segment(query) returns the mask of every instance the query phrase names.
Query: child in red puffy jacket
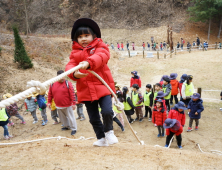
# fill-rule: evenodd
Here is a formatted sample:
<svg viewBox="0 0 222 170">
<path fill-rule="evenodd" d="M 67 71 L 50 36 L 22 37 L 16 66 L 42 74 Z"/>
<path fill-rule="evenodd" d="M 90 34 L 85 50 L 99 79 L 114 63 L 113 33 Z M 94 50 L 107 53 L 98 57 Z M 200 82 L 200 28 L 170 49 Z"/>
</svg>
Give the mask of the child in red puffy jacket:
<svg viewBox="0 0 222 170">
<path fill-rule="evenodd" d="M 114 135 L 113 126 L 113 121 L 112 98 L 111 93 L 100 80 L 93 75 L 87 70 L 91 70 L 97 73 L 111 88 L 115 93 L 114 81 L 109 68 L 107 64 L 110 58 L 110 53 L 108 48 L 106 44 L 102 41 L 101 36 L 100 28 L 96 22 L 90 19 L 86 18 L 81 18 L 76 21 L 72 29 L 71 37 L 73 41 L 72 50 L 70 56 L 70 60 L 66 66 L 66 71 L 69 70 L 78 65 L 81 64 L 81 68 L 77 71 L 68 75 L 71 79 L 77 82 L 76 86 L 78 93 L 78 102 L 85 104 L 89 117 L 90 121 L 96 134 L 98 140 L 92 145 L 97 146 L 108 146 L 109 144 L 113 144 L 118 143 L 118 138 Z M 98 108 L 98 104 L 100 105 L 103 122 L 101 121 L 99 112 Z"/>
<path fill-rule="evenodd" d="M 164 109 L 163 102 L 161 99 L 159 99 L 156 101 L 156 105 L 153 110 L 152 118 L 152 122 L 157 125 L 158 130 L 159 134 L 158 133 L 157 137 L 160 137 L 165 135 L 164 132 L 163 124 L 166 119 L 167 115 L 166 114 L 166 110 Z"/>
</svg>

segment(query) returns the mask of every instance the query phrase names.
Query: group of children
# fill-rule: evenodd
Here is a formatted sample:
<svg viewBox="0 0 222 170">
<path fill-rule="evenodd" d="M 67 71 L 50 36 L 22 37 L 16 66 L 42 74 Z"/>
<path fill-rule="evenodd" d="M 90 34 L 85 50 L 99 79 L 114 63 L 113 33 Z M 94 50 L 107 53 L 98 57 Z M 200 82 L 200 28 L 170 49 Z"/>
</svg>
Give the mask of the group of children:
<svg viewBox="0 0 222 170">
<path fill-rule="evenodd" d="M 157 127 L 158 131 L 157 137 L 161 137 L 165 136 L 165 132 L 164 128 L 167 129 L 166 132 L 167 137 L 166 140 L 166 147 L 168 147 L 170 140 L 174 134 L 176 134 L 177 142 L 179 148 L 182 148 L 181 144 L 182 138 L 181 134 L 186 120 L 186 115 L 184 111 L 188 109 L 188 113 L 190 118 L 189 122 L 189 126 L 187 132 L 193 131 L 192 126 L 194 120 L 196 124 L 195 130 L 198 130 L 199 126 L 199 120 L 201 117 L 201 113 L 204 109 L 203 105 L 203 101 L 200 97 L 200 93 L 194 93 L 194 87 L 192 81 L 194 76 L 190 75 L 183 74 L 180 81 L 177 80 L 177 73 L 171 73 L 170 76 L 165 75 L 161 78 L 160 82 L 155 84 L 155 88 L 153 90 L 151 84 L 147 84 L 145 93 L 142 95 L 141 91 L 139 90 L 141 86 L 141 80 L 136 71 L 131 72 L 132 75 L 130 83 L 130 86 L 132 90 L 130 94 L 128 87 L 124 86 L 121 92 L 120 85 L 116 85 L 117 96 L 124 105 L 124 110 L 130 124 L 136 121 L 142 122 L 144 118 L 148 117 L 149 112 L 149 118 L 148 120 L 153 122 L 153 124 Z M 135 111 L 136 115 L 136 120 L 131 118 Z M 179 102 L 177 96 L 179 92 L 181 97 Z M 144 116 L 142 109 L 145 105 L 145 114 Z M 170 108 L 173 103 L 173 98 L 175 102 L 174 107 Z M 170 124 L 176 126 L 167 126 Z"/>
<path fill-rule="evenodd" d="M 132 76 L 130 86 L 132 90 L 131 94 L 127 87 L 122 88 L 114 83 L 111 73 L 107 64 L 110 57 L 108 46 L 102 41 L 100 28 L 96 22 L 91 19 L 85 18 L 80 18 L 74 23 L 71 34 L 71 38 L 73 42 L 72 47 L 72 51 L 70 55 L 70 60 L 66 66 L 66 71 L 67 71 L 80 64 L 81 68 L 67 76 L 78 83 L 76 85 L 78 93 L 78 101 L 85 104 L 89 118 L 95 133 L 98 140 L 92 144 L 95 146 L 107 146 L 118 143 L 118 139 L 115 135 L 113 129 L 113 121 L 121 123 L 124 128 L 124 122 L 121 113 L 117 111 L 119 115 L 120 120 L 119 122 L 114 113 L 115 108 L 112 104 L 111 92 L 96 78 L 87 70 L 89 69 L 94 71 L 102 77 L 111 88 L 112 90 L 117 92 L 118 100 L 124 104 L 124 110 L 130 123 L 137 121 L 142 122 L 144 118 L 142 110 L 144 104 L 145 106 L 145 117 L 148 117 L 149 112 L 149 121 L 152 121 L 158 129 L 158 138 L 165 135 L 164 127 L 166 130 L 166 147 L 168 147 L 171 137 L 175 134 L 177 139 L 178 147 L 182 148 L 181 144 L 182 138 L 183 127 L 185 124 L 185 115 L 184 110 L 189 109 L 190 122 L 188 130 L 191 131 L 193 120 L 197 123 L 195 129 L 198 130 L 199 121 L 203 108 L 199 93 L 194 93 L 194 87 L 192 83 L 193 76 L 184 74 L 181 78 L 180 82 L 176 81 L 177 74 L 172 73 L 170 76 L 164 75 L 159 83 L 156 84 L 154 90 L 150 84 L 146 84 L 146 91 L 144 95 L 140 92 L 141 85 L 141 81 L 136 71 L 131 72 Z M 42 125 L 46 125 L 48 121 L 46 111 L 46 102 L 44 95 L 34 94 L 26 98 L 25 102 L 27 110 L 30 111 L 34 119 L 33 124 L 37 123 L 38 121 L 36 114 L 37 104 L 40 109 L 42 117 Z M 4 129 L 4 136 L 6 140 L 12 137 L 8 132 L 7 124 L 8 124 L 10 120 L 9 109 L 3 107 L 0 111 L 0 124 Z M 55 110 L 51 109 L 54 121 L 54 124 L 58 124 L 57 115 Z M 23 124 L 25 124 L 24 119 L 16 112 L 14 115 L 21 119 Z M 180 90 L 181 100 L 179 103 L 176 96 Z M 173 104 L 173 95 L 175 100 L 175 105 L 170 111 L 170 104 Z M 136 113 L 136 117 L 135 121 L 131 116 L 134 114 L 134 109 Z M 79 118 L 84 120 L 84 116 L 79 113 Z M 135 45 L 133 42 L 132 46 L 135 51 Z M 103 122 L 101 121 L 100 112 L 102 116 Z M 49 103 L 52 109 L 52 103 Z M 100 105 L 101 111 L 98 110 Z M 125 131 L 123 127 L 121 131 Z M 72 100 L 71 102 L 75 104 Z M 62 109 L 61 107 L 57 109 Z"/>
<path fill-rule="evenodd" d="M 45 95 L 41 95 L 37 93 L 34 93 L 30 95 L 28 95 L 24 102 L 25 107 L 26 111 L 30 112 L 33 118 L 33 124 L 34 124 L 38 123 L 38 119 L 36 113 L 37 107 L 41 111 L 42 121 L 42 126 L 45 126 L 48 122 L 46 110 L 47 105 L 47 101 L 48 91 L 46 91 Z M 22 108 L 23 105 L 20 106 L 20 109 L 15 102 L 5 108 L 0 110 L 0 124 L 4 129 L 4 139 L 8 139 L 12 138 L 12 134 L 11 136 L 8 131 L 8 126 L 14 126 L 14 124 L 12 121 L 11 117 L 14 116 L 21 120 L 21 124 L 26 124 L 24 118 L 20 115 L 18 111 Z M 53 99 L 52 100 L 50 108 L 52 121 L 53 120 L 54 120 L 53 125 L 59 124 L 61 122 L 58 120 L 59 116 L 57 110 L 56 105 Z M 83 104 L 77 101 L 76 106 L 77 104 L 77 111 L 78 117 L 76 118 L 81 120 L 81 121 L 85 120 L 85 117 L 83 111 Z M 3 99 L 7 99 L 13 96 L 9 93 L 3 95 Z M 77 100 L 77 92 L 75 92 L 76 98 Z"/>
</svg>

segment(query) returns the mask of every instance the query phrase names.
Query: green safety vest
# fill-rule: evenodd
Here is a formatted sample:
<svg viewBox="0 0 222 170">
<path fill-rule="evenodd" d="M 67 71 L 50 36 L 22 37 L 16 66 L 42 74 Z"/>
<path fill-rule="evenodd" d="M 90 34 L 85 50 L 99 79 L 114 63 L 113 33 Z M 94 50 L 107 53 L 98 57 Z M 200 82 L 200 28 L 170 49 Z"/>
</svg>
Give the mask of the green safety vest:
<svg viewBox="0 0 222 170">
<path fill-rule="evenodd" d="M 139 97 L 137 92 L 135 95 L 133 91 L 132 94 L 132 102 L 135 107 L 142 106 L 143 104 L 143 102 L 138 105 L 136 104 L 139 100 Z"/>
<path fill-rule="evenodd" d="M 194 92 L 193 86 L 192 81 L 189 86 L 186 82 L 185 87 L 185 95 L 188 96 L 192 96 Z"/>
<path fill-rule="evenodd" d="M 0 121 L 6 121 L 8 118 L 8 116 L 7 116 L 5 108 L 4 108 L 0 110 Z"/>
<path fill-rule="evenodd" d="M 127 101 L 122 103 L 124 104 L 124 110 L 131 110 L 132 108 Z M 131 97 L 127 95 L 126 97 L 126 101 L 128 97 Z"/>
<path fill-rule="evenodd" d="M 144 105 L 146 106 L 150 106 L 150 98 L 149 98 L 152 93 L 153 92 L 148 92 L 147 94 L 145 91 L 144 98 Z"/>
<path fill-rule="evenodd" d="M 121 111 L 119 111 L 115 105 L 113 105 L 113 110 L 116 114 L 121 113 L 123 112 Z"/>
<path fill-rule="evenodd" d="M 163 97 L 168 100 L 169 99 L 171 98 L 171 91 L 167 96 Z M 166 89 L 168 88 L 164 87 L 163 88 L 163 92 L 166 93 Z"/>
<path fill-rule="evenodd" d="M 154 97 L 153 102 L 154 102 L 158 93 L 157 91 L 155 92 L 154 93 Z"/>
</svg>

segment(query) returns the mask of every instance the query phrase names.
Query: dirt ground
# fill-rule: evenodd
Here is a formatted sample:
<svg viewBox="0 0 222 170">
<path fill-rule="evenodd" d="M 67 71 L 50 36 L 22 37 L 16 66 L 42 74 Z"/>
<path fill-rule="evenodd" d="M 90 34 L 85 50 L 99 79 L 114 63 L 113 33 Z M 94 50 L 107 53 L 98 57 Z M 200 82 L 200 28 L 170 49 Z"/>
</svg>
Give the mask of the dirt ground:
<svg viewBox="0 0 222 170">
<path fill-rule="evenodd" d="M 219 110 L 221 103 L 204 100 L 204 105 L 205 109 L 202 115 L 198 131 L 186 132 L 188 125 L 188 115 L 186 119 L 186 123 L 183 134 L 182 150 L 178 149 L 175 140 L 172 144 L 170 149 L 158 147 L 153 147 L 156 145 L 165 146 L 165 137 L 161 138 L 157 138 L 157 130 L 147 118 L 141 123 L 135 122 L 132 126 L 141 140 L 145 142 L 144 146 L 138 145 L 127 124 L 124 133 L 114 122 L 114 131 L 119 140 L 118 144 L 105 148 L 99 148 L 91 146 L 96 139 L 84 141 L 72 141 L 65 139 L 58 140 L 54 139 L 46 141 L 9 146 L 0 146 L 1 150 L 0 161 L 0 169 L 53 169 L 57 170 L 66 169 L 163 169 L 222 169 L 222 157 L 209 153 L 212 149 L 222 151 L 222 133 L 221 120 L 222 116 Z M 119 54 L 111 51 L 112 57 L 109 64 L 115 80 L 122 86 L 129 86 L 130 74 L 131 70 L 137 70 L 142 80 L 142 92 L 144 92 L 144 88 L 147 83 L 154 84 L 159 81 L 162 75 L 174 72 L 178 73 L 178 79 L 184 73 L 191 74 L 195 77 L 193 81 L 195 88 L 200 87 L 204 89 L 209 89 L 220 90 L 222 81 L 221 72 L 222 56 L 221 49 L 216 51 L 198 52 L 180 54 L 166 59 L 160 58 L 159 60 L 155 59 L 142 58 L 138 56 L 130 58 L 124 57 L 119 58 Z M 8 128 L 10 132 L 15 137 L 9 141 L 4 141 L 2 136 L 0 139 L 0 143 L 15 142 L 61 136 L 77 139 L 81 136 L 87 137 L 96 137 L 89 122 L 85 109 L 84 112 L 87 118 L 85 121 L 77 121 L 78 127 L 77 134 L 72 138 L 69 131 L 61 131 L 61 124 L 53 125 L 49 109 L 47 112 L 49 123 L 45 126 L 41 126 L 40 120 L 36 125 L 31 124 L 33 120 L 30 114 L 23 110 L 19 112 L 23 115 L 27 123 L 26 125 L 21 125 L 19 120 L 14 117 L 12 118 L 16 126 Z M 57 69 L 34 61 L 34 68 L 26 71 L 16 69 L 16 64 L 12 63 L 12 56 L 4 53 L 0 63 L 7 63 L 7 70 L 2 69 L 7 75 L 4 79 L 3 92 L 16 92 L 25 88 L 25 83 L 32 79 L 44 81 L 55 75 Z M 203 98 L 208 98 L 219 99 L 219 92 L 203 92 Z M 203 151 L 209 152 L 207 153 L 201 153 L 196 144 L 199 143 Z M 41 121 L 41 115 L 39 110 L 36 115 Z M 0 134 L 3 134 L 3 129 L 0 127 Z M 64 62 L 68 61 L 67 57 Z"/>
</svg>

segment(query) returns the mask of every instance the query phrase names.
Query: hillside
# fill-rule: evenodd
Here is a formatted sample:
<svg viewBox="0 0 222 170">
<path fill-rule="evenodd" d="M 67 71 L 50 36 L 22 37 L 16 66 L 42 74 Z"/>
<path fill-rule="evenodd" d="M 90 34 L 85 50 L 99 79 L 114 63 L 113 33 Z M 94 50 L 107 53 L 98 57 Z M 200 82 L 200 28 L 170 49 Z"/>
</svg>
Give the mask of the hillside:
<svg viewBox="0 0 222 170">
<path fill-rule="evenodd" d="M 5 27 L 10 29 L 11 25 L 15 23 L 17 24 L 22 32 L 25 32 L 26 28 L 26 11 L 31 33 L 60 34 L 69 33 L 72 26 L 75 20 L 82 17 L 88 17 L 93 19 L 98 22 L 98 23 L 101 28 L 125 29 L 141 29 L 149 27 L 157 27 L 169 24 L 174 24 L 174 28 L 178 31 L 183 27 L 184 20 L 180 20 L 186 18 L 186 10 L 190 0 L 117 0 L 77 0 L 73 1 L 69 0 L 56 0 L 52 1 L 44 0 L 25 0 L 27 1 L 19 0 L 4 0 L 0 2 L 0 22 Z"/>
<path fill-rule="evenodd" d="M 132 135 L 127 124 L 123 133 L 114 122 L 114 130 L 119 140 L 119 144 L 105 148 L 98 148 L 91 146 L 95 139 L 84 141 L 71 141 L 64 139 L 59 141 L 55 140 L 45 141 L 21 145 L 7 146 L 1 146 L 0 169 L 53 169 L 57 170 L 66 169 L 195 169 L 222 169 L 221 165 L 222 157 L 214 154 L 208 153 L 212 150 L 217 150 L 222 151 L 222 144 L 221 113 L 218 103 L 203 99 L 205 109 L 201 117 L 199 131 L 186 132 L 188 125 L 189 116 L 186 116 L 186 122 L 182 142 L 183 150 L 177 149 L 176 142 L 172 143 L 171 149 L 156 147 L 154 145 L 165 146 L 165 138 L 157 138 L 157 129 L 146 119 L 141 123 L 135 122 L 132 126 L 141 140 L 145 142 L 146 146 L 140 146 Z M 221 50 L 214 50 L 203 52 L 185 52 L 166 59 L 147 58 L 143 59 L 140 55 L 130 58 L 122 56 L 117 52 L 111 51 L 111 58 L 108 64 L 112 72 L 115 81 L 122 86 L 129 86 L 130 74 L 131 70 L 137 70 L 142 80 L 142 92 L 146 91 L 144 88 L 147 83 L 153 84 L 159 81 L 162 75 L 176 72 L 180 75 L 184 73 L 191 74 L 195 77 L 193 81 L 195 88 L 200 87 L 204 89 L 212 89 L 217 90 L 221 88 L 222 81 L 220 72 L 222 61 L 222 55 Z M 27 70 L 18 69 L 17 64 L 13 62 L 13 39 L 11 34 L 4 34 L 4 43 L 2 56 L 0 59 L 0 84 L 1 88 L 0 95 L 7 92 L 14 94 L 26 89 L 26 82 L 32 79 L 43 82 L 55 76 L 58 69 L 63 69 L 69 58 L 71 41 L 63 38 L 47 38 L 30 36 L 29 38 L 22 36 L 26 44 L 29 54 L 32 54 L 34 64 L 34 68 Z M 11 141 L 6 141 L 0 138 L 0 143 L 15 142 L 61 136 L 77 139 L 81 136 L 87 137 L 95 137 L 95 136 L 87 117 L 86 121 L 77 121 L 78 129 L 77 134 L 73 137 L 70 136 L 70 132 L 65 132 L 60 130 L 62 124 L 54 125 L 48 109 L 47 112 L 49 123 L 43 127 L 40 121 L 34 125 L 32 123 L 32 116 L 23 109 L 20 112 L 28 124 L 22 126 L 19 119 L 12 117 L 15 126 L 8 129 L 14 137 Z M 203 92 L 202 97 L 206 98 L 219 99 L 219 92 Z M 207 153 L 201 153 L 196 144 L 199 143 L 203 151 L 209 152 Z M 41 119 L 40 111 L 38 109 L 37 118 Z M 35 50 L 39 53 L 41 55 L 34 55 Z M 0 128 L 0 134 L 3 134 L 3 128 Z M 87 115 L 86 111 L 84 106 L 84 114 Z M 17 103 L 21 105 L 22 101 Z M 3 40 L 2 35 L 0 40 Z"/>
</svg>

